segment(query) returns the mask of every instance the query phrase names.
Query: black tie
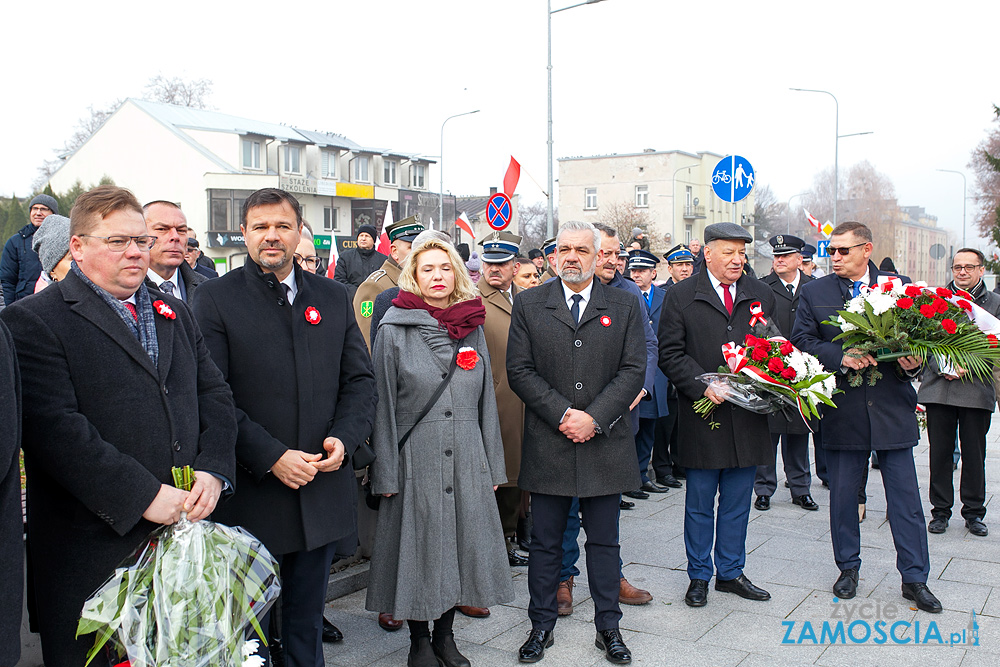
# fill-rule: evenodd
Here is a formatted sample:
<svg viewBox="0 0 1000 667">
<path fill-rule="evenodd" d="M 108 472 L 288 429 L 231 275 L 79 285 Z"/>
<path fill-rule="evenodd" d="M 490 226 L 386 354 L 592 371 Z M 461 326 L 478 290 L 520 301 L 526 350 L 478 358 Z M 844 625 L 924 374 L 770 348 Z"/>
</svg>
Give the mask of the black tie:
<svg viewBox="0 0 1000 667">
<path fill-rule="evenodd" d="M 584 297 L 578 294 L 574 294 L 571 298 L 573 302 L 571 309 L 571 315 L 576 323 L 579 324 L 580 314 L 580 303 Z"/>
<path fill-rule="evenodd" d="M 290 286 L 286 284 L 282 283 L 282 287 L 284 288 L 287 303 L 291 306 L 293 302 L 293 299 Z"/>
<path fill-rule="evenodd" d="M 174 296 L 174 284 L 170 280 L 162 282 L 160 287 L 161 291 L 169 296 Z"/>
<path fill-rule="evenodd" d="M 785 286 L 788 291 L 790 295 L 794 295 L 794 288 L 792 284 L 786 284 Z"/>
</svg>

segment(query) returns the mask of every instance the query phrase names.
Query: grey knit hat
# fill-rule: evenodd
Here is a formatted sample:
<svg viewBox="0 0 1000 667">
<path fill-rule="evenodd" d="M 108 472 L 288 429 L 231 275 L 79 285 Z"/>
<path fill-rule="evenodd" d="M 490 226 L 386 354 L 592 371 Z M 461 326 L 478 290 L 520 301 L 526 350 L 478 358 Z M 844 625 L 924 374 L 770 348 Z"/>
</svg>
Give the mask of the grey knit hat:
<svg viewBox="0 0 1000 667">
<path fill-rule="evenodd" d="M 59 212 L 58 202 L 51 196 L 44 194 L 39 194 L 32 199 L 29 205 L 29 209 L 35 205 L 38 204 L 45 206 L 51 210 L 53 214 L 58 214 Z"/>
<path fill-rule="evenodd" d="M 56 266 L 69 251 L 70 233 L 70 219 L 57 214 L 53 214 L 46 217 L 33 235 L 32 248 L 39 257 L 44 272 L 47 277 Z"/>
</svg>

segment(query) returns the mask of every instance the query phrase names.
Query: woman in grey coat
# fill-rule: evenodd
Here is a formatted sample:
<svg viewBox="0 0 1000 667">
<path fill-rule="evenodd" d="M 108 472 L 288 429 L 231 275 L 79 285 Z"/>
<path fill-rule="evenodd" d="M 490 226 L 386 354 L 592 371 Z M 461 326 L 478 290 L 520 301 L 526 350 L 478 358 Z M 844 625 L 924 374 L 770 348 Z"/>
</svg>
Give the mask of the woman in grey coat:
<svg viewBox="0 0 1000 667">
<path fill-rule="evenodd" d="M 414 667 L 469 666 L 455 645 L 452 626 L 456 605 L 486 607 L 514 599 L 510 574 L 504 555 L 504 536 L 492 491 L 507 480 L 490 365 L 483 329 L 485 311 L 454 247 L 434 238 L 417 245 L 402 266 L 399 294 L 381 322 L 372 354 L 379 394 L 373 441 L 377 459 L 371 468 L 373 492 L 383 496 L 377 524 L 366 604 L 369 611 L 391 611 L 396 619 L 407 619 L 412 639 L 407 665 Z M 457 356 L 459 363 L 443 392 L 424 418 L 414 424 Z M 413 426 L 401 452 L 397 442 Z M 434 619 L 433 638 L 428 629 Z"/>
</svg>

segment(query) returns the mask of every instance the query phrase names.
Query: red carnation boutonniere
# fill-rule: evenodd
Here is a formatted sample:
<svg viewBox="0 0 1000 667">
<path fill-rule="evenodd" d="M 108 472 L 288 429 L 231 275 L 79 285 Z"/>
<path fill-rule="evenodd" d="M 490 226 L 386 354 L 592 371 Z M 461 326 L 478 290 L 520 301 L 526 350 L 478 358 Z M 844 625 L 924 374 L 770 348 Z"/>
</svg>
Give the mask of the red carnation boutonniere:
<svg viewBox="0 0 1000 667">
<path fill-rule="evenodd" d="M 600 321 L 601 325 L 605 327 L 609 327 L 611 324 L 611 318 L 605 315 L 601 317 L 599 321 Z"/>
<path fill-rule="evenodd" d="M 176 315 L 172 309 L 162 300 L 153 301 L 153 307 L 160 315 L 169 320 L 175 319 Z"/>
<path fill-rule="evenodd" d="M 316 325 L 320 323 L 322 319 L 320 314 L 318 310 L 314 307 L 310 306 L 305 311 L 304 315 L 307 322 L 311 324 Z"/>
<path fill-rule="evenodd" d="M 471 370 L 475 367 L 479 360 L 479 357 L 475 349 L 471 347 L 463 347 L 459 349 L 457 356 L 457 365 L 464 370 Z"/>
</svg>

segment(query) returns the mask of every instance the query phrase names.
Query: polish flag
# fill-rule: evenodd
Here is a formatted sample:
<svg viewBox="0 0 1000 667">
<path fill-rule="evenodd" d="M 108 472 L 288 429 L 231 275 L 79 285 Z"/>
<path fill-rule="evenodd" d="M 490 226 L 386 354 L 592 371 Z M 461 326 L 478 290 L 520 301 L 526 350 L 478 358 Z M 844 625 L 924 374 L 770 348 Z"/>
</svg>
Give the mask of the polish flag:
<svg viewBox="0 0 1000 667">
<path fill-rule="evenodd" d="M 519 163 L 511 156 L 509 165 L 505 174 L 503 181 L 503 191 L 508 197 L 512 197 L 519 181 L 521 167 Z"/>
<path fill-rule="evenodd" d="M 394 224 L 392 211 L 391 202 L 387 202 L 387 205 L 382 227 L 382 231 L 377 243 L 376 248 L 377 252 L 387 256 L 390 256 L 390 243 L 386 229 Z"/>
<path fill-rule="evenodd" d="M 471 227 L 471 224 L 465 212 L 462 212 L 460 216 L 456 219 L 455 223 L 458 227 L 464 231 L 474 240 L 475 236 Z"/>
<path fill-rule="evenodd" d="M 332 279 L 334 278 L 336 263 L 339 258 L 339 254 L 337 246 L 336 237 L 332 236 L 332 240 L 329 260 L 326 274 L 328 278 Z"/>
<path fill-rule="evenodd" d="M 813 226 L 817 231 L 821 231 L 821 224 L 814 216 L 810 214 L 807 210 L 803 209 L 803 213 L 804 212 L 811 226 Z"/>
</svg>

